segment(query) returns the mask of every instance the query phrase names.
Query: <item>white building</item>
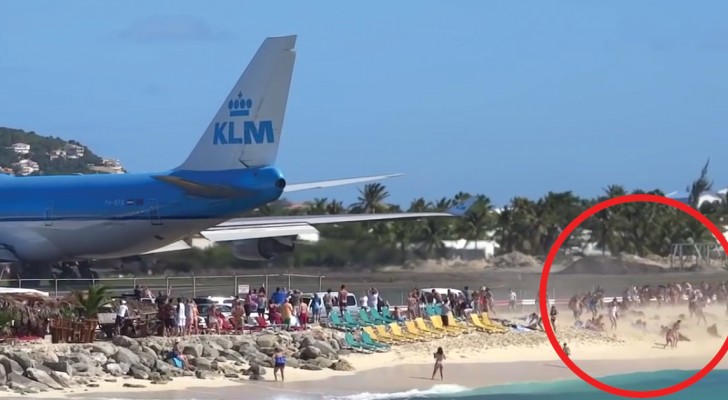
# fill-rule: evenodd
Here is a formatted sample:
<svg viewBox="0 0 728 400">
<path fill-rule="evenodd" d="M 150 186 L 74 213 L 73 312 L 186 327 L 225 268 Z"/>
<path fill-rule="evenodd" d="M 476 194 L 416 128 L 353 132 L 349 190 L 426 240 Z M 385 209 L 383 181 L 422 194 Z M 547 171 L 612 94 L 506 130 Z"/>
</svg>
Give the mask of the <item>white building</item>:
<svg viewBox="0 0 728 400">
<path fill-rule="evenodd" d="M 29 175 L 35 172 L 39 172 L 39 166 L 37 162 L 27 159 L 25 159 L 11 165 L 16 174 L 23 175 Z"/>
<path fill-rule="evenodd" d="M 30 150 L 30 145 L 25 143 L 16 143 L 11 146 L 11 147 L 15 153 L 20 154 L 29 154 Z"/>
<path fill-rule="evenodd" d="M 69 143 L 64 146 L 65 154 L 66 158 L 71 159 L 76 159 L 81 158 L 84 156 L 85 152 L 85 147 L 76 145 Z"/>
</svg>

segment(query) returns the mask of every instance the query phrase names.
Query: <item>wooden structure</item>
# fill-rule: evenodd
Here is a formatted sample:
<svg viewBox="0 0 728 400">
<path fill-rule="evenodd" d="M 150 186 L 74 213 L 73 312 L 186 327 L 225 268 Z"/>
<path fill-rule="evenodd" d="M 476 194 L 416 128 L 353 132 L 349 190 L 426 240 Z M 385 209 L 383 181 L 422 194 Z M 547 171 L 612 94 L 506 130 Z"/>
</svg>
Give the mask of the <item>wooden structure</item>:
<svg viewBox="0 0 728 400">
<path fill-rule="evenodd" d="M 98 319 L 83 319 L 59 318 L 51 321 L 50 328 L 51 339 L 52 343 L 92 343 L 96 337 L 96 330 L 98 326 Z"/>
</svg>

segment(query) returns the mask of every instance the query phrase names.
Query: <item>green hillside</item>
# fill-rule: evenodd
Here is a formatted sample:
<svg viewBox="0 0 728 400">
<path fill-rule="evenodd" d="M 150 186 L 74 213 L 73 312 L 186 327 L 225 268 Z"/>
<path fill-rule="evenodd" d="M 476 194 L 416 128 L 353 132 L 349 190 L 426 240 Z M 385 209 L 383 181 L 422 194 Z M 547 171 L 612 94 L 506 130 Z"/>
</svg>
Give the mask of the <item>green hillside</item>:
<svg viewBox="0 0 728 400">
<path fill-rule="evenodd" d="M 28 132 L 17 129 L 0 127 L 0 165 L 3 169 L 10 168 L 21 159 L 28 159 L 37 162 L 40 170 L 29 175 L 59 175 L 91 172 L 88 167 L 89 164 L 98 165 L 102 164 L 102 159 L 86 147 L 83 156 L 78 158 L 73 158 L 56 154 L 56 157 L 51 157 L 54 151 L 65 148 L 69 144 L 83 146 L 82 144 L 72 140 L 67 141 L 57 137 L 39 135 L 34 132 Z M 30 145 L 30 152 L 26 154 L 19 154 L 15 152 L 12 146 L 17 143 L 24 143 Z"/>
</svg>

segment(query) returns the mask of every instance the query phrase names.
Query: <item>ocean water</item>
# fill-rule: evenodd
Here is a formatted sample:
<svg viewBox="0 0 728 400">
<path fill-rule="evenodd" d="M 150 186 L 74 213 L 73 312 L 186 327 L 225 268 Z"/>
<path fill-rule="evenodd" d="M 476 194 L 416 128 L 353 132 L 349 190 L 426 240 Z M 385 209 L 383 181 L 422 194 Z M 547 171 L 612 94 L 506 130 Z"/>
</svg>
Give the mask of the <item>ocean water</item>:
<svg viewBox="0 0 728 400">
<path fill-rule="evenodd" d="M 325 400 L 386 400 L 390 399 L 415 400 L 425 399 L 482 400 L 608 400 L 625 398 L 605 393 L 578 379 L 545 383 L 525 383 L 494 386 L 473 390 L 456 385 L 438 384 L 427 390 L 414 390 L 398 393 L 364 393 L 340 397 L 326 397 Z M 618 375 L 602 378 L 604 382 L 612 386 L 630 390 L 652 390 L 673 385 L 693 375 L 698 371 L 672 370 Z M 717 370 L 712 372 L 693 386 L 672 395 L 658 398 L 668 400 L 716 400 L 728 398 L 728 370 Z"/>
</svg>

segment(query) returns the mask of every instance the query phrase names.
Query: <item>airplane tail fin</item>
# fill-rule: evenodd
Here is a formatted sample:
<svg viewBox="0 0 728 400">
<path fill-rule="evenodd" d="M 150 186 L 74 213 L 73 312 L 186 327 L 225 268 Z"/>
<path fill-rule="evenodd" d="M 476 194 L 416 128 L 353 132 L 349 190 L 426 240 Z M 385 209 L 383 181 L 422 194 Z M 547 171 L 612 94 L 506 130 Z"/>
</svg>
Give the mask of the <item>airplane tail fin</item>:
<svg viewBox="0 0 728 400">
<path fill-rule="evenodd" d="M 275 162 L 278 151 L 295 58 L 294 49 L 297 35 L 281 37 L 269 37 L 264 41 L 220 108 L 194 149 L 185 161 L 175 170 L 207 171 L 228 170 L 269 166 Z"/>
</svg>

